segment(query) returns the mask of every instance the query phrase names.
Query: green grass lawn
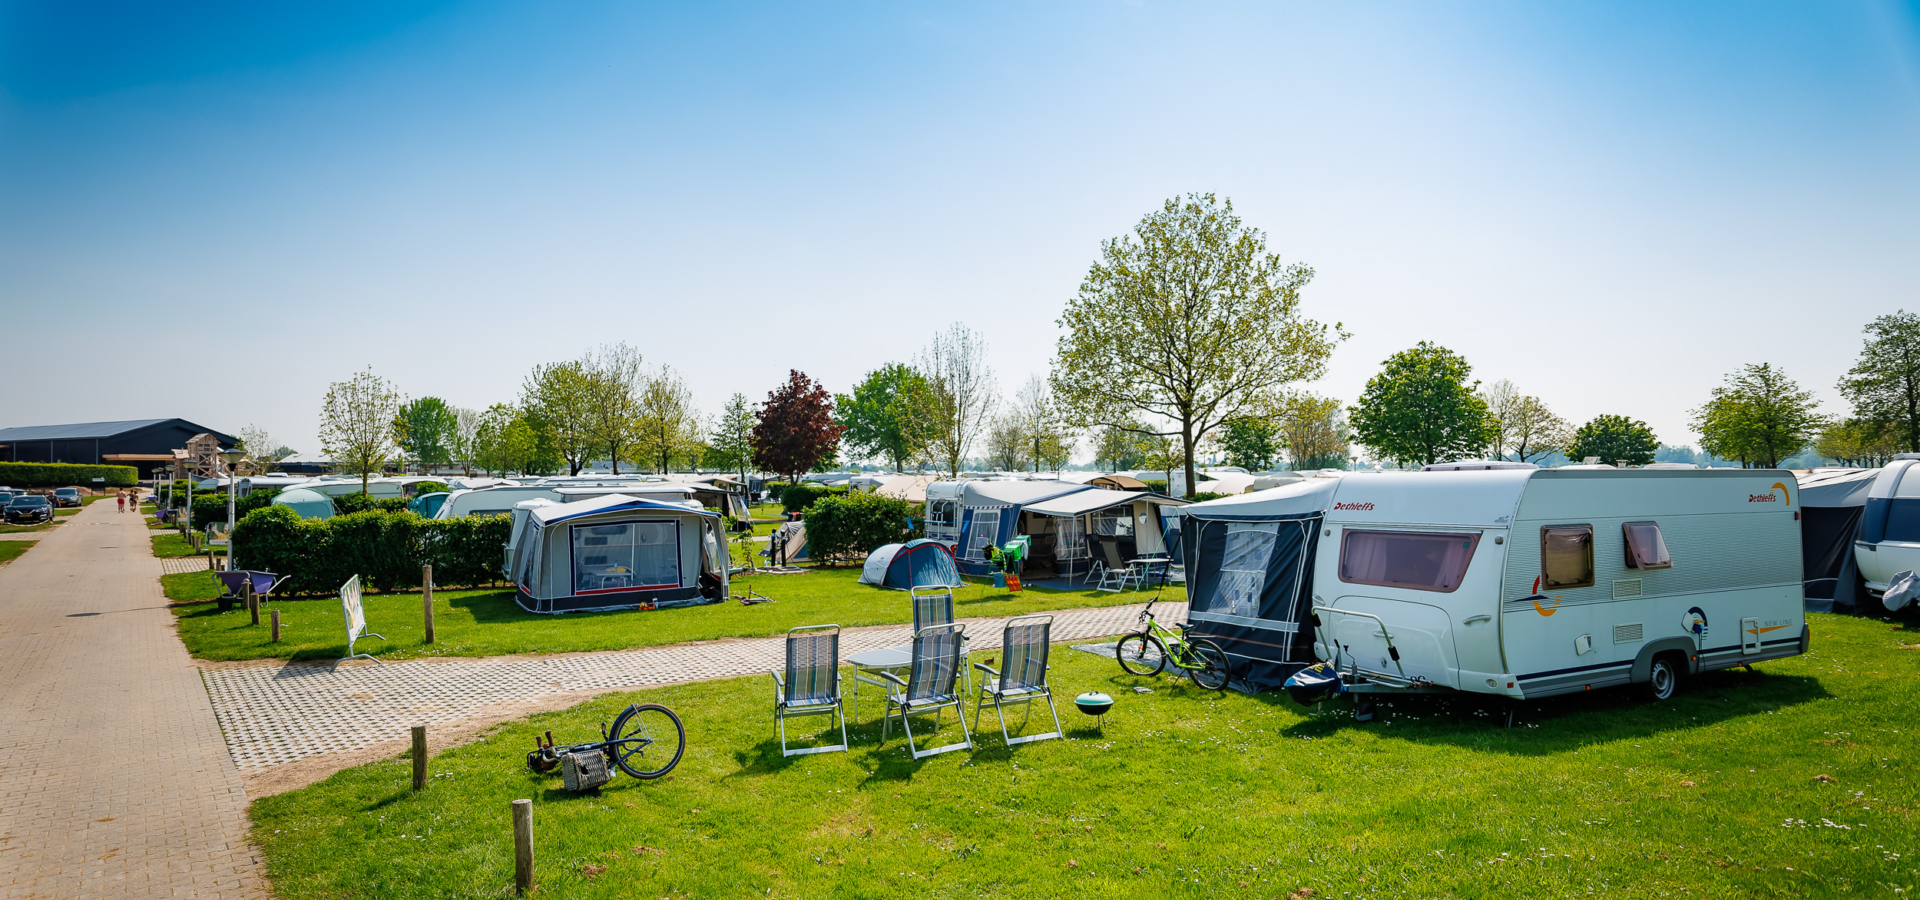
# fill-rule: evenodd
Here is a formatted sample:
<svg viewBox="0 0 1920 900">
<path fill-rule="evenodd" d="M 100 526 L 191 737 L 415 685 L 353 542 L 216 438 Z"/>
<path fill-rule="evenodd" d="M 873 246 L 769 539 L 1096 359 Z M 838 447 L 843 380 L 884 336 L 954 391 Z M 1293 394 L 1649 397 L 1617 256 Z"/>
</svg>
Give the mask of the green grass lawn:
<svg viewBox="0 0 1920 900">
<path fill-rule="evenodd" d="M 186 536 L 170 529 L 167 533 L 150 535 L 153 556 L 161 558 L 174 558 L 199 555 L 204 555 L 205 549 L 195 551 Z"/>
<path fill-rule="evenodd" d="M 50 530 L 57 522 L 46 522 L 29 525 L 12 525 L 0 523 L 0 533 L 44 532 Z"/>
<path fill-rule="evenodd" d="M 1500 727 L 1501 701 L 1468 695 L 1402 698 L 1383 705 L 1374 723 L 1356 724 L 1344 702 L 1315 715 L 1279 695 L 1212 695 L 1180 681 L 1128 677 L 1112 660 L 1056 647 L 1052 673 L 1069 739 L 1005 748 L 989 709 L 976 750 L 910 761 L 899 733 L 878 744 L 875 707 L 863 706 L 852 752 L 782 759 L 769 717 L 770 681 L 763 676 L 626 693 L 517 722 L 432 758 L 430 787 L 412 795 L 405 759 L 367 763 L 302 790 L 254 801 L 250 814 L 276 890 L 285 898 L 510 896 L 513 869 L 509 803 L 533 799 L 539 897 L 1101 897 L 1184 898 L 1912 896 L 1920 877 L 1915 779 L 1916 632 L 1875 621 L 1817 615 L 1813 654 L 1691 680 L 1677 699 L 1655 706 L 1614 690 L 1521 704 L 1516 728 Z M 576 796 L 522 766 L 535 734 L 551 729 L 561 742 L 586 739 L 630 701 L 666 702 L 685 718 L 690 748 L 671 776 L 645 784 L 621 777 L 596 794 Z M 1069 703 L 1080 690 L 1102 690 L 1119 699 L 1101 735 Z M 938 737 L 959 736 L 950 714 Z"/>
<path fill-rule="evenodd" d="M 0 566 L 20 557 L 38 541 L 12 540 L 0 541 Z"/>
<path fill-rule="evenodd" d="M 390 639 L 361 640 L 354 649 L 388 659 L 428 656 L 478 656 L 635 648 L 691 641 L 779 634 L 799 624 L 839 623 L 844 627 L 911 622 L 906 593 L 857 584 L 857 568 L 813 570 L 804 574 L 735 578 L 731 592 L 744 596 L 749 587 L 776 602 L 747 606 L 731 601 L 709 606 L 639 612 L 579 613 L 560 616 L 527 614 L 507 591 L 436 591 L 436 645 L 423 645 L 422 605 L 418 592 L 363 597 L 369 629 Z M 270 643 L 267 628 L 251 626 L 244 611 L 218 612 L 214 605 L 175 606 L 179 634 L 194 657 L 223 660 L 267 658 L 336 659 L 346 654 L 341 608 L 336 598 L 274 602 L 282 611 L 282 643 Z M 973 584 L 956 592 L 956 613 L 963 617 L 1007 616 L 1046 610 L 1144 602 L 1149 593 L 1057 592 L 1030 590 L 1017 594 Z M 166 577 L 168 596 L 176 601 L 211 598 L 219 593 L 211 572 Z M 1169 600 L 1184 600 L 1184 591 L 1176 585 L 1165 593 Z"/>
</svg>

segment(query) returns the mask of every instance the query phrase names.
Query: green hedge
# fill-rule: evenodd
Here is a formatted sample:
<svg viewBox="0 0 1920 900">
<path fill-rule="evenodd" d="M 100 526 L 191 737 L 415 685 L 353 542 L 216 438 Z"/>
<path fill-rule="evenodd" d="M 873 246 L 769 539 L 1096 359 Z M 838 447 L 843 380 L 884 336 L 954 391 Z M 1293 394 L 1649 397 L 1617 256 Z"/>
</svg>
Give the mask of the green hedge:
<svg viewBox="0 0 1920 900">
<path fill-rule="evenodd" d="M 350 494 L 331 498 L 337 514 L 351 514 L 369 510 L 402 511 L 407 510 L 407 500 L 403 498 L 373 498 L 363 492 L 355 492 Z"/>
<path fill-rule="evenodd" d="M 846 488 L 835 488 L 815 483 L 803 482 L 799 484 L 777 486 L 784 511 L 791 512 L 807 511 L 817 500 L 827 497 L 845 495 L 849 492 Z"/>
<path fill-rule="evenodd" d="M 198 493 L 194 494 L 192 520 L 197 528 L 203 528 L 206 524 L 226 521 L 226 491 Z M 235 522 L 239 521 L 254 510 L 267 507 L 279 492 L 278 488 L 263 488 L 254 490 L 245 496 L 237 497 L 235 503 Z"/>
<path fill-rule="evenodd" d="M 0 485 L 20 488 L 63 487 L 68 486 L 95 487 L 94 478 L 105 478 L 104 487 L 136 487 L 138 475 L 137 469 L 131 466 L 0 462 Z"/>
<path fill-rule="evenodd" d="M 503 546 L 510 537 L 511 516 L 500 515 L 428 521 L 409 511 L 370 510 L 321 520 L 303 518 L 286 506 L 271 506 L 249 513 L 237 526 L 233 539 L 237 565 L 291 577 L 285 588 L 289 593 L 314 594 L 332 593 L 357 573 L 365 589 L 377 591 L 419 587 L 422 565 L 433 564 L 437 586 L 476 586 L 502 581 Z"/>
<path fill-rule="evenodd" d="M 917 506 L 907 502 L 867 492 L 851 492 L 843 496 L 829 496 L 815 501 L 806 513 L 807 535 L 812 555 L 817 559 L 862 558 L 882 545 L 903 542 L 917 535 L 910 520 Z"/>
</svg>

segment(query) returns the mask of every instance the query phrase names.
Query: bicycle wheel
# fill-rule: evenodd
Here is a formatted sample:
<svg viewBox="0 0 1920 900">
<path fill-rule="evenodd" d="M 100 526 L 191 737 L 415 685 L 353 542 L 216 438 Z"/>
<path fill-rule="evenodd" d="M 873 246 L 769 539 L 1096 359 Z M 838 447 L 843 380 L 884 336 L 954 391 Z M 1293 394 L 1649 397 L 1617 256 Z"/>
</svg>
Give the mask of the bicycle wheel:
<svg viewBox="0 0 1920 900">
<path fill-rule="evenodd" d="M 1122 638 L 1116 648 L 1116 658 L 1123 670 L 1135 675 L 1150 676 L 1161 672 L 1166 663 L 1165 647 L 1154 637 L 1145 633 L 1136 633 Z"/>
<path fill-rule="evenodd" d="M 1220 691 L 1226 686 L 1229 676 L 1229 658 L 1220 646 L 1208 639 L 1196 638 L 1189 641 L 1188 659 L 1197 666 L 1189 671 L 1196 684 L 1209 690 Z"/>
<path fill-rule="evenodd" d="M 666 707 L 655 704 L 630 706 L 617 717 L 609 735 L 608 752 L 617 766 L 631 776 L 644 780 L 661 777 L 673 769 L 681 757 L 685 746 L 684 727 L 676 714 Z"/>
</svg>

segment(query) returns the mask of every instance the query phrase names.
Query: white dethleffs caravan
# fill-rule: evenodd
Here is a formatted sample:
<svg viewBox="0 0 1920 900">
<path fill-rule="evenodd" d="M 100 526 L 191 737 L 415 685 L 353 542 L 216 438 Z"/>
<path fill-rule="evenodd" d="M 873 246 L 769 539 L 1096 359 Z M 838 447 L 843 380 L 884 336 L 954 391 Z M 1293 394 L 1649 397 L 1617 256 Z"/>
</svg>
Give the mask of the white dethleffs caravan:
<svg viewBox="0 0 1920 900">
<path fill-rule="evenodd" d="M 1555 469 L 1363 474 L 1340 478 L 1325 507 L 1310 575 L 1312 652 L 1341 671 L 1343 683 L 1362 690 L 1448 688 L 1525 698 L 1642 683 L 1655 698 L 1670 697 L 1684 675 L 1802 653 L 1808 645 L 1803 613 L 1800 530 L 1789 474 L 1775 470 L 1659 470 L 1580 467 Z M 1315 490 L 1311 482 L 1262 493 Z"/>
</svg>

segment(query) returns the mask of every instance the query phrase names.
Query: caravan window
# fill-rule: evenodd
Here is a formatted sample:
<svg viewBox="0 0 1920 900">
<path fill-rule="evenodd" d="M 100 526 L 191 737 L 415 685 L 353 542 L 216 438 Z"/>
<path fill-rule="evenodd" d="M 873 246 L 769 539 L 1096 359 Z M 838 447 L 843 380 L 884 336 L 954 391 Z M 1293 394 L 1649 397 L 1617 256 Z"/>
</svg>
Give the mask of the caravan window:
<svg viewBox="0 0 1920 900">
<path fill-rule="evenodd" d="M 929 530 L 946 531 L 954 531 L 958 529 L 959 522 L 958 503 L 953 500 L 934 500 L 929 503 L 927 513 L 927 526 Z"/>
<path fill-rule="evenodd" d="M 1623 524 L 1626 549 L 1626 564 L 1628 568 L 1646 569 L 1664 569 L 1672 567 L 1672 561 L 1658 524 L 1654 522 L 1632 522 Z"/>
<path fill-rule="evenodd" d="M 1133 537 L 1134 527 L 1131 514 L 1122 508 L 1121 510 L 1110 510 L 1097 514 L 1093 518 L 1093 533 L 1097 535 L 1108 536 Z"/>
<path fill-rule="evenodd" d="M 1542 528 L 1542 573 L 1541 590 L 1584 587 L 1595 584 L 1592 525 L 1578 525 L 1574 526 L 1546 526 Z"/>
<path fill-rule="evenodd" d="M 573 526 L 572 531 L 572 557 L 574 592 L 578 594 L 672 587 L 680 585 L 678 525 L 669 521 L 636 521 L 619 523 Z"/>
<path fill-rule="evenodd" d="M 1231 523 L 1227 531 L 1216 596 L 1206 611 L 1251 618 L 1258 615 L 1259 600 L 1265 581 L 1267 569 L 1277 542 L 1278 523 Z"/>
<path fill-rule="evenodd" d="M 996 541 L 1001 513 L 1001 510 L 981 510 L 974 513 L 967 538 L 964 558 L 983 561 L 986 557 L 984 549 Z"/>
<path fill-rule="evenodd" d="M 1349 530 L 1343 531 L 1340 564 L 1340 579 L 1345 582 L 1451 593 L 1459 587 L 1477 546 L 1479 533 L 1450 533 Z"/>
<path fill-rule="evenodd" d="M 1078 516 L 1056 519 L 1055 544 L 1055 557 L 1060 560 L 1080 559 L 1088 556 L 1087 534 L 1082 520 Z"/>
</svg>

